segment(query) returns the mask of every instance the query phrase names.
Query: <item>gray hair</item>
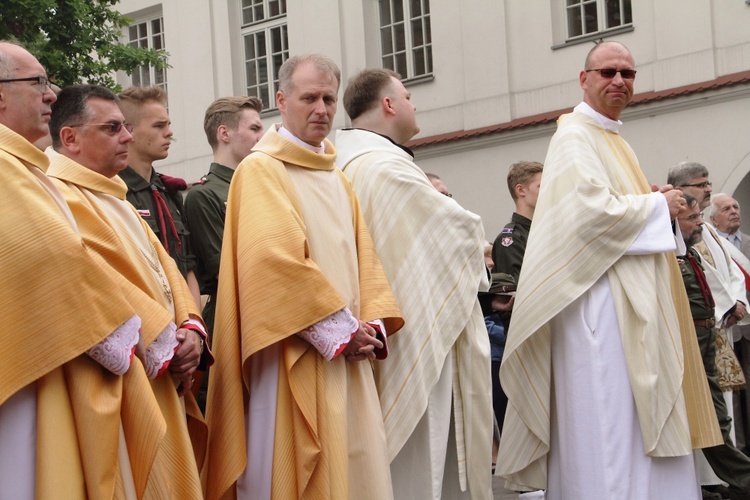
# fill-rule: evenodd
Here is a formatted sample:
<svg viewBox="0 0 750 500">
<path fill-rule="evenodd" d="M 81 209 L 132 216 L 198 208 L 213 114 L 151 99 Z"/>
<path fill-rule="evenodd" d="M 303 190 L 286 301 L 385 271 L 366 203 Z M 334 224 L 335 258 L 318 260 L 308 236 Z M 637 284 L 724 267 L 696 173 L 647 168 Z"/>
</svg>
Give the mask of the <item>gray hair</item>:
<svg viewBox="0 0 750 500">
<path fill-rule="evenodd" d="M 695 177 L 708 177 L 709 173 L 707 168 L 703 165 L 695 162 L 681 162 L 671 168 L 668 173 L 667 183 L 675 187 L 684 186 L 692 181 Z"/>
<path fill-rule="evenodd" d="M 292 78 L 295 71 L 302 65 L 306 63 L 312 63 L 316 69 L 322 73 L 334 76 L 336 79 L 336 90 L 339 90 L 341 79 L 341 72 L 335 62 L 326 56 L 312 53 L 314 54 L 302 54 L 291 57 L 284 62 L 279 70 L 279 90 L 286 95 L 293 90 Z"/>
<path fill-rule="evenodd" d="M 716 193 L 711 196 L 711 204 L 707 207 L 706 211 L 706 215 L 711 219 L 712 219 L 717 215 L 718 211 L 716 207 L 716 202 L 719 198 L 723 197 L 727 197 L 731 198 L 730 194 L 724 193 Z M 737 202 L 737 203 L 739 207 L 739 202 Z"/>
</svg>

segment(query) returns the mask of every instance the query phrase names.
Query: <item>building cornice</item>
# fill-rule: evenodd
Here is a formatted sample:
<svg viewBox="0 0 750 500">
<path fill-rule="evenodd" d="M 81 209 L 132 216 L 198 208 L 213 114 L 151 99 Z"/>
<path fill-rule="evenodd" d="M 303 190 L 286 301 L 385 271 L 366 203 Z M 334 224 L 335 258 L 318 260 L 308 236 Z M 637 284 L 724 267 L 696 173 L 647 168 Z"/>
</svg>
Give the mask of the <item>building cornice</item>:
<svg viewBox="0 0 750 500">
<path fill-rule="evenodd" d="M 515 119 L 508 122 L 472 129 L 439 134 L 410 141 L 406 146 L 417 151 L 418 155 L 423 158 L 452 151 L 460 150 L 467 146 L 473 148 L 484 145 L 497 145 L 525 140 L 546 135 L 551 135 L 550 131 L 559 116 L 573 110 L 572 106 L 543 113 Z M 719 77 L 708 81 L 662 90 L 636 94 L 628 107 L 623 113 L 622 118 L 632 118 L 655 113 L 655 103 L 660 113 L 740 98 L 750 93 L 750 70 Z M 711 92 L 709 99 L 704 93 Z"/>
</svg>

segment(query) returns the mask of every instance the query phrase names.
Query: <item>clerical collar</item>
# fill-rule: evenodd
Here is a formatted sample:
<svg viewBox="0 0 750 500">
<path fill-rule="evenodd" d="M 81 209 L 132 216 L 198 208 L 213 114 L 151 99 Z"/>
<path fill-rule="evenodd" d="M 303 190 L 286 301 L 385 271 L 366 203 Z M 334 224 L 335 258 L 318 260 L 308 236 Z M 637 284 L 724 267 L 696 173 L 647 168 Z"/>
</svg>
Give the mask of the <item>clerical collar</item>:
<svg viewBox="0 0 750 500">
<path fill-rule="evenodd" d="M 582 102 L 574 108 L 574 112 L 578 112 L 586 115 L 595 120 L 602 128 L 619 134 L 619 129 L 622 124 L 621 120 L 613 120 L 600 113 L 595 110 L 586 102 Z"/>
<path fill-rule="evenodd" d="M 290 131 L 282 125 L 278 130 L 279 134 L 301 146 L 314 152 L 317 154 L 325 154 L 325 146 L 323 142 L 321 142 L 320 146 L 313 146 L 303 141 L 297 137 Z"/>
<path fill-rule="evenodd" d="M 403 145 L 397 143 L 392 139 L 388 136 L 371 130 L 360 128 L 352 127 L 350 128 L 344 128 L 341 130 L 358 130 L 367 132 L 372 133 L 381 137 L 387 140 L 395 146 L 401 149 L 414 159 L 414 154 L 411 149 Z"/>
</svg>

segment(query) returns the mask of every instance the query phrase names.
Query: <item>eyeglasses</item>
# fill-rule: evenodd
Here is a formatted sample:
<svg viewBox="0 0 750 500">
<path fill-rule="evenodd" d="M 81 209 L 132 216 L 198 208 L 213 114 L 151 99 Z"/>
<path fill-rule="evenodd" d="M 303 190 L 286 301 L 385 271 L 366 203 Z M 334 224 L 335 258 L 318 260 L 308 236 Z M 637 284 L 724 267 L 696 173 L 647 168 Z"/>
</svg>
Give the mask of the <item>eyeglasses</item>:
<svg viewBox="0 0 750 500">
<path fill-rule="evenodd" d="M 105 131 L 109 135 L 113 136 L 120 133 L 123 128 L 129 132 L 127 133 L 132 133 L 133 129 L 133 125 L 129 123 L 125 122 L 111 121 L 112 122 L 96 123 L 89 123 L 73 125 L 67 125 L 72 128 L 76 127 L 91 126 L 96 126 Z"/>
<path fill-rule="evenodd" d="M 677 217 L 682 220 L 687 220 L 691 222 L 696 222 L 702 218 L 702 214 L 698 213 L 699 214 L 693 214 L 689 216 L 685 217 Z"/>
<path fill-rule="evenodd" d="M 678 186 L 681 187 L 694 187 L 702 189 L 705 189 L 712 186 L 712 182 L 706 181 L 705 182 L 693 184 L 685 184 Z"/>
<path fill-rule="evenodd" d="M 597 68 L 595 69 L 588 69 L 584 71 L 588 72 L 595 71 L 600 73 L 602 77 L 607 79 L 611 79 L 615 77 L 618 72 L 621 76 L 624 80 L 625 79 L 631 80 L 635 78 L 636 74 L 636 70 L 630 69 L 626 69 L 604 68 Z"/>
<path fill-rule="evenodd" d="M 8 79 L 0 79 L 0 83 L 20 82 L 27 81 L 32 81 L 37 83 L 38 89 L 41 93 L 45 93 L 47 89 L 50 82 L 46 76 L 35 76 L 33 77 L 18 78 Z"/>
</svg>

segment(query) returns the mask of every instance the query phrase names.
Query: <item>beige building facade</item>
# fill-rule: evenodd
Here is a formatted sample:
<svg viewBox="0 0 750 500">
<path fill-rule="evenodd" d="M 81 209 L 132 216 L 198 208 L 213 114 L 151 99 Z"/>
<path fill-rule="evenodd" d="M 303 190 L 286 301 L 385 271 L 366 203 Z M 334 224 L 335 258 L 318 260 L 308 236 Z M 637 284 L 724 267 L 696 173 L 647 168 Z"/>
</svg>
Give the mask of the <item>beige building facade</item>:
<svg viewBox="0 0 750 500">
<path fill-rule="evenodd" d="M 750 0 L 348 0 L 129 0 L 122 0 L 117 8 L 135 21 L 123 37 L 130 43 L 167 49 L 171 68 L 162 74 L 145 67 L 131 76 L 118 74 L 120 84 L 158 84 L 166 86 L 175 138 L 169 157 L 158 165 L 159 170 L 194 181 L 207 172 L 212 155 L 202 128 L 204 110 L 215 98 L 228 95 L 259 95 L 268 109 L 261 114 L 266 127 L 281 120 L 273 99 L 277 67 L 290 55 L 306 52 L 323 52 L 341 65 L 344 86 L 348 77 L 367 67 L 389 67 L 400 72 L 417 108 L 421 131 L 412 144 L 419 166 L 441 176 L 457 201 L 483 218 L 487 237 L 491 242 L 510 217 L 513 207 L 505 181 L 509 165 L 520 160 L 543 161 L 557 116 L 578 104 L 583 96 L 577 81 L 586 54 L 596 39 L 621 41 L 631 49 L 637 65 L 634 103 L 623 113 L 621 134 L 633 147 L 650 182 L 663 185 L 668 167 L 685 160 L 701 162 L 709 168 L 715 191 L 733 194 L 746 207 L 743 230 L 750 231 Z M 335 129 L 349 125 L 342 104 L 335 121 Z"/>
</svg>

